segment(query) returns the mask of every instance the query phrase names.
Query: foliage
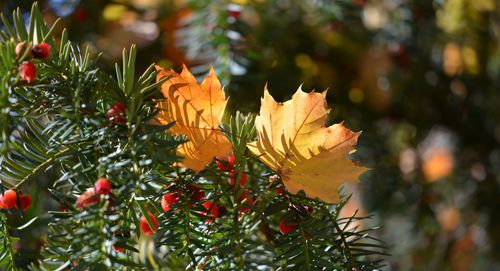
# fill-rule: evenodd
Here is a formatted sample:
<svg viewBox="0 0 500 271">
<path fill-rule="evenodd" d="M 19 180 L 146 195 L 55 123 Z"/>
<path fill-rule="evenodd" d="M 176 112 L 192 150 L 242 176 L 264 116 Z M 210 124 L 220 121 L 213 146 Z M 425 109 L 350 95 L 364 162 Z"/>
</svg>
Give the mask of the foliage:
<svg viewBox="0 0 500 271">
<path fill-rule="evenodd" d="M 119 59 L 122 47 L 138 41 L 141 58 L 136 62 L 142 69 L 163 54 L 162 65 L 178 67 L 185 62 L 197 76 L 208 70 L 211 62 L 230 64 L 228 69 L 214 66 L 229 95 L 228 111 L 257 112 L 264 84 L 268 83 L 272 96 L 278 101 L 287 101 L 301 82 L 306 90 L 331 88 L 326 98 L 334 109 L 329 116 L 328 124 L 346 120 L 346 126 L 356 131 L 363 130 L 355 153 L 371 170 L 354 189 L 355 193 L 344 209 L 348 215 L 354 211 L 373 214 L 384 226 L 377 234 L 390 245 L 391 257 L 387 258 L 389 270 L 494 269 L 499 266 L 500 220 L 498 214 L 500 155 L 498 129 L 500 88 L 499 3 L 491 0 L 396 1 L 390 0 L 354 0 L 320 1 L 264 0 L 172 1 L 124 0 L 120 2 L 122 18 L 107 18 L 108 7 L 117 7 L 117 1 L 71 0 L 48 0 L 47 3 L 65 3 L 74 6 L 74 11 L 61 14 L 73 40 L 94 44 L 106 53 L 102 63 L 113 63 Z M 148 33 L 156 26 L 159 34 L 151 38 L 136 31 L 144 22 L 148 23 Z M 61 5 L 51 4 L 46 16 L 50 19 L 62 10 Z M 5 0 L 7 9 L 20 4 L 18 0 Z M 82 20 L 82 10 L 88 11 L 88 20 Z"/>
<path fill-rule="evenodd" d="M 2 190 L 13 189 L 19 192 L 42 179 L 50 178 L 50 194 L 57 204 L 48 214 L 40 214 L 38 219 L 46 222 L 43 247 L 33 255 L 20 255 L 12 243 L 38 221 L 35 217 L 16 229 L 7 220 L 28 214 L 16 209 L 0 210 L 0 261 L 4 270 L 28 268 L 35 270 L 99 270 L 103 269 L 144 270 L 196 269 L 213 270 L 297 270 L 305 268 L 309 270 L 353 269 L 372 270 L 381 264 L 376 256 L 385 253 L 380 241 L 369 236 L 372 229 L 359 229 L 353 226 L 361 217 L 340 218 L 339 213 L 348 199 L 334 205 L 310 198 L 303 193 L 278 192 L 277 188 L 283 188 L 283 180 L 262 164 L 245 147 L 256 138 L 253 115 L 235 114 L 222 128 L 233 147 L 235 162 L 229 169 L 211 163 L 204 170 L 197 172 L 177 165 L 183 158 L 176 155 L 176 149 L 188 140 L 195 141 L 188 135 L 186 139 L 174 131 L 181 119 L 171 118 L 157 126 L 158 103 L 167 98 L 178 102 L 178 96 L 163 97 L 158 89 L 168 86 L 170 78 L 160 76 L 152 64 L 140 75 L 136 74 L 137 47 L 133 46 L 122 53 L 122 65 L 115 64 L 116 79 L 98 66 L 99 56 L 68 41 L 68 34 L 64 30 L 60 39 L 52 37 L 59 20 L 49 28 L 44 22 L 38 6 L 33 4 L 27 30 L 21 11 L 15 11 L 11 21 L 2 16 L 5 31 L 1 35 L 0 47 L 1 97 L 2 109 L 0 113 L 1 143 L 0 171 Z M 28 47 L 16 57 L 15 48 L 22 41 L 31 47 L 45 41 L 53 48 L 48 59 L 31 58 Z M 31 60 L 37 67 L 36 80 L 30 84 L 18 76 L 18 65 Z M 92 187 L 99 177 L 105 177 L 112 182 L 112 194 L 96 194 Z M 140 221 L 144 216 L 149 228 L 155 231 L 150 213 L 158 217 L 160 226 L 152 238 L 141 232 Z M 158 202 L 168 193 L 177 193 L 179 200 L 164 212 Z M 298 229 L 288 234 L 280 234 L 277 227 L 282 220 Z M 198 85 L 192 76 L 188 84 Z M 187 100 L 175 108 L 185 108 Z M 249 176 L 246 184 L 238 181 Z M 235 179 L 234 184 L 227 182 L 227 178 Z M 124 108 L 116 119 L 121 104 Z M 216 78 L 213 71 L 208 78 Z M 220 125 L 212 123 L 212 130 Z M 219 84 L 216 89 L 222 94 Z"/>
</svg>

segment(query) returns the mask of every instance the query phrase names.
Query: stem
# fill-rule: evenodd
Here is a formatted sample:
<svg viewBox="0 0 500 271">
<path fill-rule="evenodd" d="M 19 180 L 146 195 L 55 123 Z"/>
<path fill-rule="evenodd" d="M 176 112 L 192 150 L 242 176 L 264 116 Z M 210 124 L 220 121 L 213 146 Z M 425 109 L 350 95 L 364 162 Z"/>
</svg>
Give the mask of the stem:
<svg viewBox="0 0 500 271">
<path fill-rule="evenodd" d="M 193 254 L 190 250 L 191 249 L 189 245 L 190 245 L 190 233 L 189 235 L 190 229 L 190 221 L 191 221 L 190 217 L 190 213 L 189 204 L 185 204 L 184 206 L 186 222 L 184 226 L 184 232 L 186 236 L 186 239 L 184 243 L 183 249 L 187 251 L 188 257 L 191 259 L 193 266 L 197 266 L 196 259 Z M 186 199 L 184 195 L 184 202 L 186 202 Z"/>
<path fill-rule="evenodd" d="M 239 174 L 235 172 L 234 177 L 235 178 L 233 190 L 234 194 L 234 199 L 236 203 L 236 208 L 234 208 L 233 212 L 234 234 L 234 240 L 233 240 L 236 244 L 236 253 L 239 270 L 243 270 L 244 263 L 242 251 L 241 246 L 241 239 L 239 219 L 240 216 L 239 211 L 241 203 L 240 202 L 238 198 L 237 199 L 239 188 L 239 180 L 237 177 L 242 174 Z"/>
<path fill-rule="evenodd" d="M 278 175 L 274 175 L 269 178 L 271 181 L 269 183 L 265 188 L 263 192 L 258 195 L 257 196 L 254 201 L 254 204 L 258 204 L 257 203 L 260 199 L 272 186 L 278 179 Z"/>
<path fill-rule="evenodd" d="M 32 172 L 26 176 L 18 183 L 11 189 L 15 190 L 18 190 L 23 184 L 29 180 L 38 173 L 43 170 L 50 165 L 58 158 L 70 152 L 71 148 L 66 148 L 61 151 L 48 159 L 44 162 L 42 163 L 32 170 Z"/>
</svg>

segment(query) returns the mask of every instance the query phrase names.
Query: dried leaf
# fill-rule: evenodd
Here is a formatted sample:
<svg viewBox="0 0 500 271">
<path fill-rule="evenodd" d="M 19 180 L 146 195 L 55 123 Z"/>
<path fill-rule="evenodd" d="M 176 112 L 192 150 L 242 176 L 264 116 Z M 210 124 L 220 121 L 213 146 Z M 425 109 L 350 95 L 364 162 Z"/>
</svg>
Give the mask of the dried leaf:
<svg viewBox="0 0 500 271">
<path fill-rule="evenodd" d="M 184 65 L 182 72 L 179 74 L 172 70 L 168 71 L 161 70 L 157 78 L 159 80 L 164 77 L 170 77 L 166 82 L 162 84 L 161 90 L 165 99 L 159 102 L 157 106 L 160 110 L 156 118 L 157 122 L 163 125 L 176 121 L 171 130 L 172 134 L 179 135 L 186 135 L 189 141 L 179 146 L 177 150 L 178 155 L 185 158 L 180 165 L 187 167 L 197 172 L 202 170 L 217 156 L 225 156 L 230 154 L 232 150 L 231 144 L 223 132 L 219 129 L 227 102 L 224 92 L 218 79 L 212 67 L 208 76 L 207 76 L 200 85 L 189 71 Z"/>
<path fill-rule="evenodd" d="M 290 100 L 283 103 L 277 103 L 271 96 L 266 87 L 262 101 L 260 113 L 255 122 L 258 133 L 258 140 L 249 144 L 249 148 L 263 162 L 280 175 L 288 191 L 292 193 L 298 193 L 301 189 L 310 197 L 316 197 L 326 202 L 335 202 L 339 201 L 338 189 L 344 181 L 354 181 L 368 169 L 356 165 L 346 156 L 355 151 L 354 147 L 360 134 L 345 128 L 342 123 L 333 125 L 329 127 L 324 126 L 328 113 L 326 99 L 326 91 L 322 93 L 313 92 L 309 93 L 303 92 L 300 87 Z"/>
</svg>

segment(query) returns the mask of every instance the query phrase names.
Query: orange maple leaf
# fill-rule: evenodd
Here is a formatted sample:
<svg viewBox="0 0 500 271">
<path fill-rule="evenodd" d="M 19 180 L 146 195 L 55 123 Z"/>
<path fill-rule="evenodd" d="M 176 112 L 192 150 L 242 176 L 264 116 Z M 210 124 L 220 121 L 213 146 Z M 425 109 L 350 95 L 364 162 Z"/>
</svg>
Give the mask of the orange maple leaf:
<svg viewBox="0 0 500 271">
<path fill-rule="evenodd" d="M 158 102 L 156 106 L 159 110 L 155 120 L 159 123 L 164 125 L 175 121 L 175 125 L 169 130 L 175 135 L 187 135 L 188 141 L 180 145 L 177 149 L 177 155 L 184 157 L 184 160 L 179 164 L 198 172 L 202 170 L 217 156 L 228 156 L 232 151 L 232 145 L 222 131 L 219 129 L 227 102 L 224 92 L 213 68 L 200 85 L 195 78 L 184 65 L 181 73 L 179 74 L 172 70 L 166 71 L 158 67 L 156 68 L 161 70 L 157 77 L 157 81 L 167 76 L 169 79 L 162 84 L 161 91 L 165 99 Z"/>
<path fill-rule="evenodd" d="M 258 134 L 258 140 L 248 144 L 249 149 L 263 162 L 279 174 L 288 191 L 295 194 L 302 190 L 310 197 L 316 197 L 326 202 L 335 202 L 339 200 L 338 189 L 344 181 L 354 181 L 368 169 L 356 165 L 346 156 L 355 151 L 354 147 L 360 134 L 352 131 L 340 124 L 335 124 L 329 127 L 324 126 L 328 112 L 326 98 L 326 91 L 322 93 L 313 92 L 309 93 L 303 92 L 300 87 L 290 100 L 283 103 L 277 103 L 271 96 L 266 87 L 261 103 L 260 114 L 256 119 L 255 123 Z"/>
</svg>

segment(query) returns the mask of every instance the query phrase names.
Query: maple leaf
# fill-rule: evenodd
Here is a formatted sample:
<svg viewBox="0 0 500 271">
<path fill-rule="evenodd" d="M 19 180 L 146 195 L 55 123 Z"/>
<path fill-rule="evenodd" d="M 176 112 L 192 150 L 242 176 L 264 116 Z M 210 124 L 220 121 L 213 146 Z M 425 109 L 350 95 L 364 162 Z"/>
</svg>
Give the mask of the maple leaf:
<svg viewBox="0 0 500 271">
<path fill-rule="evenodd" d="M 218 128 L 222 120 L 227 101 L 219 80 L 212 69 L 200 85 L 195 78 L 184 65 L 181 73 L 179 74 L 172 70 L 167 71 L 163 70 L 157 66 L 160 71 L 157 77 L 157 81 L 167 76 L 169 79 L 162 84 L 161 91 L 165 99 L 160 101 L 156 105 L 159 111 L 155 119 L 157 123 L 164 125 L 175 121 L 175 125 L 169 130 L 175 135 L 187 135 L 188 141 L 180 145 L 177 149 L 177 155 L 184 157 L 184 160 L 179 164 L 198 172 L 202 170 L 217 156 L 228 156 L 232 151 L 232 145 L 222 131 Z"/>
<path fill-rule="evenodd" d="M 248 144 L 248 148 L 264 163 L 279 174 L 288 191 L 295 194 L 302 190 L 310 197 L 316 197 L 326 202 L 335 202 L 339 201 L 338 188 L 346 181 L 354 181 L 368 169 L 356 165 L 347 155 L 355 151 L 354 147 L 361 132 L 356 133 L 345 127 L 340 123 L 325 128 L 325 124 L 328 112 L 326 98 L 326 91 L 322 93 L 311 92 L 306 94 L 300 87 L 290 100 L 283 103 L 277 103 L 269 93 L 266 86 L 261 103 L 260 113 L 256 119 L 255 124 L 258 134 L 258 140 Z"/>
</svg>

